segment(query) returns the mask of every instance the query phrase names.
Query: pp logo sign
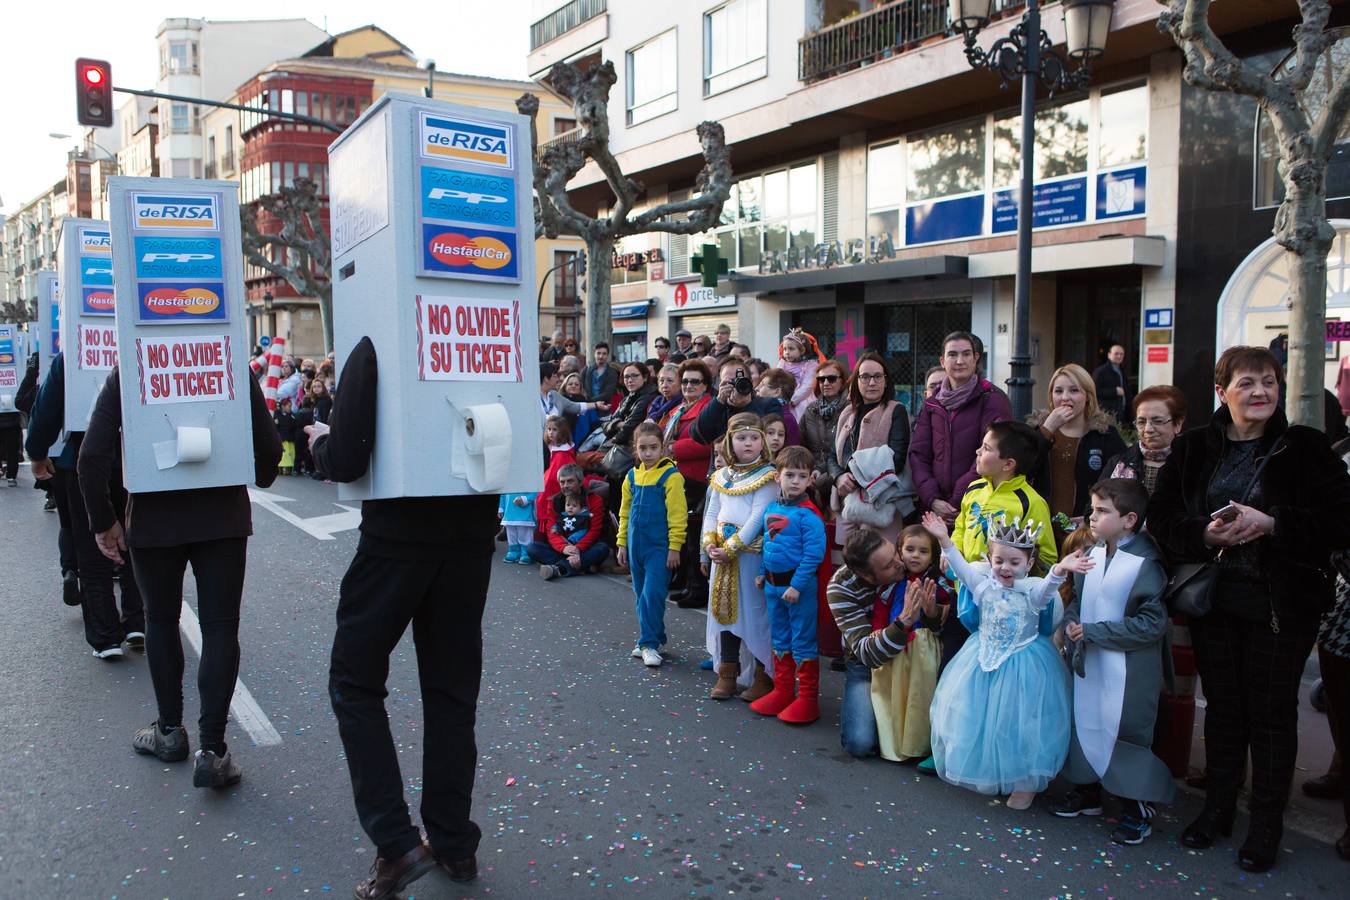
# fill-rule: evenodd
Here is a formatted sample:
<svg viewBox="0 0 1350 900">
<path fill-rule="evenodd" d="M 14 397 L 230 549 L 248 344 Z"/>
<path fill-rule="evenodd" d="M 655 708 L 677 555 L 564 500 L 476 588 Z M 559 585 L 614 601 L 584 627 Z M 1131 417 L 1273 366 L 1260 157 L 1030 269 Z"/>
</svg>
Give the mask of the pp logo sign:
<svg viewBox="0 0 1350 900">
<path fill-rule="evenodd" d="M 111 258 L 95 256 L 80 256 L 80 274 L 82 285 L 90 287 L 104 287 L 111 288 L 113 284 L 113 275 Z"/>
<path fill-rule="evenodd" d="M 454 274 L 480 278 L 518 279 L 518 268 L 516 260 L 516 237 L 514 233 L 486 231 L 426 224 L 423 227 L 423 265 L 428 272 Z"/>
<path fill-rule="evenodd" d="M 137 236 L 134 240 L 136 264 L 136 277 L 142 278 L 222 278 L 221 243 L 217 238 L 144 237 Z"/>
<path fill-rule="evenodd" d="M 509 126 L 465 119 L 453 119 L 420 113 L 421 154 L 424 158 L 456 160 L 507 169 L 514 168 L 512 131 Z"/>
<path fill-rule="evenodd" d="M 207 320 L 222 321 L 227 318 L 225 305 L 223 301 L 224 285 L 218 282 L 181 282 L 176 284 L 153 283 L 142 283 L 138 284 L 139 302 L 139 321 L 144 322 L 193 322 Z"/>
<path fill-rule="evenodd" d="M 212 195 L 181 195 L 177 196 L 134 194 L 133 199 L 133 219 L 135 227 L 141 229 L 174 229 L 217 230 L 219 220 L 216 197 Z"/>
<path fill-rule="evenodd" d="M 511 177 L 490 175 L 426 166 L 420 168 L 420 180 L 422 195 L 422 214 L 425 219 L 438 219 L 509 228 L 516 228 L 515 182 Z"/>
</svg>

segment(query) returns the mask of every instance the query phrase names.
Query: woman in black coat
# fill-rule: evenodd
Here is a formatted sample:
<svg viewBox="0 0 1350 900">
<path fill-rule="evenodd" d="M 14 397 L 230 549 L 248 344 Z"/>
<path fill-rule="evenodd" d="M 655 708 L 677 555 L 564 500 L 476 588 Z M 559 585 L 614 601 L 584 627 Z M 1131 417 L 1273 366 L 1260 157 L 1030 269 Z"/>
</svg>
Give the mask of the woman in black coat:
<svg viewBox="0 0 1350 900">
<path fill-rule="evenodd" d="M 1278 404 L 1284 371 L 1266 348 L 1230 347 L 1216 365 L 1216 388 L 1221 406 L 1208 426 L 1187 431 L 1174 442 L 1148 507 L 1148 529 L 1176 564 L 1220 559 L 1211 611 L 1191 621 L 1193 644 L 1207 702 L 1205 720 L 1207 792 L 1203 813 L 1183 832 L 1181 842 L 1196 849 L 1211 846 L 1219 833 L 1230 834 L 1249 750 L 1253 765 L 1249 831 L 1237 859 L 1247 871 L 1267 871 L 1276 861 L 1297 751 L 1298 693 L 1303 668 L 1315 641 L 1319 620 L 1333 600 L 1330 554 L 1350 545 L 1350 475 L 1322 432 L 1289 424 Z M 1235 516 L 1212 516 L 1226 507 Z"/>
<path fill-rule="evenodd" d="M 631 362 L 624 365 L 621 375 L 621 383 L 626 394 L 614 413 L 604 426 L 606 445 L 629 446 L 636 426 L 645 420 L 647 409 L 657 392 L 646 365 L 639 362 Z"/>
</svg>

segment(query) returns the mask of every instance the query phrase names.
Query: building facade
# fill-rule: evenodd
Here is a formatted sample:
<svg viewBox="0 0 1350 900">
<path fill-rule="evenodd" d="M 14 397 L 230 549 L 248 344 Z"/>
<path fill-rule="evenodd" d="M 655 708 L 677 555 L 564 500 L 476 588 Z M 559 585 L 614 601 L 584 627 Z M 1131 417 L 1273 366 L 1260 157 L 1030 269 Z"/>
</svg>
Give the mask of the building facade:
<svg viewBox="0 0 1350 900">
<path fill-rule="evenodd" d="M 45 269 L 55 270 L 61 223 L 68 213 L 67 179 L 63 179 L 32 199 L 7 217 L 4 222 L 3 258 L 0 262 L 0 268 L 6 281 L 4 300 L 14 303 L 26 301 L 34 303 L 37 297 L 36 276 L 38 271 Z"/>
<path fill-rule="evenodd" d="M 531 35 L 530 72 L 541 81 L 554 61 L 613 62 L 619 77 L 610 97 L 611 144 L 625 172 L 648 186 L 647 204 L 687 195 L 701 162 L 694 128 L 705 119 L 724 124 L 738 182 L 716 228 L 707 235 L 634 237 L 620 247 L 622 261 L 660 259 L 656 266 L 625 265 L 611 295 L 627 354 L 649 354 L 651 339 L 682 327 L 704 334 L 723 321 L 761 358 L 775 360 L 780 336 L 792 325 L 812 331 L 827 351 L 851 362 L 865 347 L 887 355 L 903 398 L 916 408 L 927 368 L 937 363 L 944 334 L 968 328 L 983 340 L 990 379 L 1005 382 L 1011 357 L 1020 122 L 1016 89 L 1001 92 L 997 75 L 970 69 L 961 37 L 948 34 L 945 4 L 851 0 L 748 0 L 655 6 L 630 0 L 576 0 L 542 5 Z M 1160 6 L 1151 0 L 1116 0 L 1108 48 L 1087 90 L 1043 99 L 1037 110 L 1031 345 L 1038 406 L 1053 368 L 1072 361 L 1094 368 L 1113 342 L 1126 345 L 1129 372 L 1140 386 L 1175 381 L 1178 357 L 1214 360 L 1213 297 L 1178 290 L 1178 235 L 1181 194 L 1183 120 L 1193 91 L 1182 84 L 1180 54 L 1155 25 Z M 1276 4 L 1241 4 L 1213 14 L 1221 34 L 1262 33 L 1288 44 L 1291 24 Z M 731 269 L 718 289 L 701 288 L 689 262 L 708 245 Z M 572 182 L 574 204 L 597 209 L 611 201 L 593 165 Z M 978 40 L 984 48 L 1010 31 L 1024 8 L 1019 0 L 1005 0 Z M 1044 27 L 1062 45 L 1064 24 L 1057 5 L 1044 9 Z M 1232 134 L 1251 142 L 1250 122 Z M 1273 209 L 1259 215 L 1268 236 Z"/>
</svg>

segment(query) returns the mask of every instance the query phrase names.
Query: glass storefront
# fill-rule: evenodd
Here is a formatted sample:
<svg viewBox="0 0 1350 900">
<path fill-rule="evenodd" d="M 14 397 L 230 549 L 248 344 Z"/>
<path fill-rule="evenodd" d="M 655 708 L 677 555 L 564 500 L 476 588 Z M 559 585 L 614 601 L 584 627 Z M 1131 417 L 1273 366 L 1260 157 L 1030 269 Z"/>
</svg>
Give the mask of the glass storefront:
<svg viewBox="0 0 1350 900">
<path fill-rule="evenodd" d="M 911 304 L 887 304 L 868 306 L 865 311 L 865 333 L 868 349 L 877 350 L 888 362 L 894 383 L 895 398 L 909 409 L 911 416 L 916 415 L 922 404 L 925 376 L 929 369 L 939 364 L 943 338 L 953 331 L 971 329 L 971 304 L 968 300 L 937 303 Z"/>
</svg>

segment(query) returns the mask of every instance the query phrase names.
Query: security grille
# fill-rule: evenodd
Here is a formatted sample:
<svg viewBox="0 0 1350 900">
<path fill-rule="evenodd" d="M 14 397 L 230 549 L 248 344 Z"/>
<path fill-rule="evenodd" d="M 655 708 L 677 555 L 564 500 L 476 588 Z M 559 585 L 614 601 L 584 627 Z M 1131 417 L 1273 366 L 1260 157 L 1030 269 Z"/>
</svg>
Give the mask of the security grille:
<svg viewBox="0 0 1350 900">
<path fill-rule="evenodd" d="M 833 358 L 835 347 L 835 309 L 830 309 L 798 311 L 792 315 L 792 326 L 801 328 L 815 337 L 822 352 L 826 358 Z"/>
<path fill-rule="evenodd" d="M 870 313 L 868 318 L 876 323 L 876 327 L 868 327 L 869 349 L 875 349 L 886 358 L 894 381 L 895 397 L 915 415 L 922 404 L 926 371 L 940 362 L 943 338 L 952 331 L 969 329 L 971 322 L 971 303 L 958 301 L 944 304 L 892 305 L 878 308 L 875 320 Z"/>
</svg>

